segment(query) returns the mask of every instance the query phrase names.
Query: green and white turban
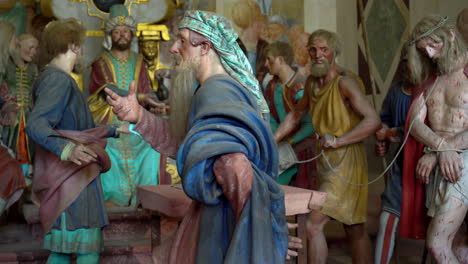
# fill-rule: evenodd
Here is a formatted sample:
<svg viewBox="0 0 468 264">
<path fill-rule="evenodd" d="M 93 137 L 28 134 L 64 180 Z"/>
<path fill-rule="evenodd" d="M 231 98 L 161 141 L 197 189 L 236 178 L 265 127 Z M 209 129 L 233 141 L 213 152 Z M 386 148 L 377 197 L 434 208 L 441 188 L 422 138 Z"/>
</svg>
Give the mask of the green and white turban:
<svg viewBox="0 0 468 264">
<path fill-rule="evenodd" d="M 247 58 L 242 51 L 236 41 L 238 36 L 234 30 L 230 21 L 224 17 L 211 12 L 194 10 L 185 12 L 184 16 L 178 28 L 187 28 L 204 36 L 212 43 L 218 54 L 221 62 L 224 68 L 232 78 L 238 81 L 241 85 L 249 90 L 256 99 L 262 113 L 269 113 L 269 109 L 261 91 L 258 81 L 253 74 L 251 66 Z"/>
</svg>

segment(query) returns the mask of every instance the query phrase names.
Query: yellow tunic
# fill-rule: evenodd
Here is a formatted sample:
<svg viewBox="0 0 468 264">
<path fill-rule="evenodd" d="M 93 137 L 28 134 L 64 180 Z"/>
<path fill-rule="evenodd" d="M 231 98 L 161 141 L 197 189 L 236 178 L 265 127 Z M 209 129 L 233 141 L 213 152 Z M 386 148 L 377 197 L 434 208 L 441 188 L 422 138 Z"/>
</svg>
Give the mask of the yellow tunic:
<svg viewBox="0 0 468 264">
<path fill-rule="evenodd" d="M 319 158 L 317 163 L 318 179 L 320 185 L 319 190 L 327 193 L 327 198 L 321 211 L 326 215 L 348 225 L 366 222 L 368 191 L 368 186 L 353 186 L 343 180 L 357 184 L 365 184 L 368 180 L 367 162 L 364 143 L 360 142 L 336 149 L 324 149 L 324 155 Z M 310 114 L 312 117 L 313 126 L 319 135 L 327 134 L 339 137 L 352 130 L 362 119 L 354 111 L 347 108 L 341 96 L 339 86 L 339 82 L 342 77 L 341 75 L 332 80 L 325 88 L 318 90 L 310 90 L 309 97 Z M 364 88 L 358 76 L 352 76 L 360 82 L 362 90 Z M 322 151 L 321 147 L 317 144 L 317 154 Z M 330 164 L 331 166 L 336 169 L 330 169 Z M 330 162 L 328 166 L 326 159 Z"/>
</svg>

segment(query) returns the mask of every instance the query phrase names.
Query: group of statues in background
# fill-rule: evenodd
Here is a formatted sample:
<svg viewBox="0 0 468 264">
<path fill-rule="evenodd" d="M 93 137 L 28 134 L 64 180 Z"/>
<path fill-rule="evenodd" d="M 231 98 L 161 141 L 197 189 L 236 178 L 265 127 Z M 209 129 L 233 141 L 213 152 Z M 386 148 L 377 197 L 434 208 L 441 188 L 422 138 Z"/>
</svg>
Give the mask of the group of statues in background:
<svg viewBox="0 0 468 264">
<path fill-rule="evenodd" d="M 30 34 L 23 34 L 17 38 L 16 35 L 15 27 L 9 23 L 0 21 L 1 35 L 3 40 L 0 44 L 0 48 L 2 56 L 0 63 L 0 104 L 2 105 L 0 109 L 0 130 L 2 146 L 2 160 L 8 167 L 6 175 L 6 184 L 2 185 L 0 197 L 0 215 L 10 206 L 19 199 L 26 185 L 31 183 L 31 177 L 32 171 L 30 166 L 33 159 L 33 144 L 26 135 L 25 129 L 32 106 L 32 99 L 31 86 L 38 73 L 37 66 L 31 62 L 36 54 L 38 45 L 38 40 Z M 12 151 L 13 155 L 13 160 L 10 157 L 6 148 Z M 17 163 L 13 162 L 15 159 Z"/>
<path fill-rule="evenodd" d="M 468 87 L 466 68 L 468 57 L 463 36 L 441 16 L 427 16 L 416 25 L 410 39 L 404 46 L 397 76 L 384 101 L 380 117 L 365 97 L 364 86 L 360 77 L 336 63 L 342 46 L 336 34 L 326 30 L 318 30 L 309 35 L 296 28 L 287 32 L 279 20 L 268 21 L 254 1 L 244 1 L 233 7 L 233 21 L 242 29 L 239 37 L 225 18 L 209 12 L 191 11 L 185 13 L 170 52 L 177 58 L 173 70 L 159 62 L 159 41 L 168 39 L 166 32 L 147 25 L 137 26 L 124 5 L 113 5 L 105 25 L 104 52 L 92 63 L 89 97 L 85 98 L 71 75 L 82 68 L 83 48 L 85 29 L 74 19 L 52 22 L 45 28 L 41 44 L 33 35 L 25 34 L 17 38 L 12 24 L 0 22 L 0 125 L 1 130 L 0 167 L 8 172 L 5 183 L 0 185 L 0 214 L 18 199 L 25 188 L 32 183 L 33 200 L 41 204 L 40 217 L 45 232 L 45 247 L 52 251 L 49 263 L 70 263 L 70 253 L 78 253 L 78 263 L 97 263 L 102 246 L 102 228 L 108 224 L 105 205 L 133 206 L 136 202 L 136 186 L 159 184 L 158 176 L 168 157 L 176 159 L 185 192 L 195 201 L 177 233 L 171 255 L 171 263 L 211 261 L 216 264 L 225 261 L 283 263 L 287 255 L 288 241 L 283 195 L 276 183 L 323 191 L 328 195 L 323 207 L 309 214 L 307 225 L 309 263 L 326 263 L 328 250 L 323 227 L 332 219 L 342 223 L 349 239 L 353 263 L 372 263 L 370 240 L 366 230 L 368 191 L 367 157 L 363 140 L 373 135 L 377 138 L 376 154 L 383 157 L 388 150 L 388 143 L 407 144 L 391 168 L 382 202 L 381 224 L 376 246 L 375 263 L 390 263 L 398 224 L 402 236 L 419 239 L 427 237 L 427 247 L 438 263 L 456 263 L 461 260 L 450 246 L 468 211 L 468 177 L 465 170 L 467 109 L 465 91 Z M 33 61 L 38 45 L 42 46 L 48 65 L 39 73 Z M 141 54 L 132 51 L 131 42 L 138 35 Z M 161 76 L 170 76 L 172 89 L 169 93 Z M 287 162 L 288 153 L 298 160 L 316 160 L 305 163 Z M 429 227 L 424 224 L 426 206 L 432 219 Z M 458 20 L 463 25 L 466 9 Z M 422 183 L 426 184 L 425 198 L 416 197 L 424 194 Z M 466 34 L 466 26 L 458 31 Z M 171 109 L 164 103 L 168 98 Z"/>
<path fill-rule="evenodd" d="M 136 79 L 140 100 L 145 106 L 150 107 L 154 100 L 164 101 L 168 100 L 168 91 L 161 79 L 155 76 L 155 72 L 160 69 L 168 68 L 159 61 L 159 41 L 168 40 L 167 28 L 163 26 L 155 26 L 149 25 L 139 31 L 139 47 L 142 54 L 136 54 L 130 50 L 130 44 L 136 35 L 136 25 L 124 6 L 117 6 L 110 12 L 110 18 L 106 25 L 106 42 L 104 46 L 108 48 L 92 65 L 92 76 L 89 88 L 90 96 L 88 100 L 95 122 L 99 124 L 118 124 L 118 122 L 107 104 L 103 95 L 103 86 L 110 85 L 124 93 L 131 81 Z M 32 171 L 31 167 L 34 157 L 34 145 L 26 134 L 25 129 L 32 106 L 32 85 L 38 74 L 38 67 L 33 62 L 33 58 L 38 62 L 37 54 L 39 42 L 32 34 L 24 34 L 17 38 L 14 26 L 6 22 L 1 22 L 2 28 L 2 39 L 12 41 L 2 41 L 2 73 L 0 77 L 0 97 L 5 101 L 1 117 L 2 127 L 0 132 L 3 144 L 14 152 L 14 157 L 22 167 L 22 173 L 26 178 L 26 187 L 32 184 Z M 160 163 L 166 163 L 166 158 L 161 156 L 136 136 L 129 136 L 108 141 L 107 150 L 110 154 L 113 164 L 119 164 L 110 170 L 103 179 L 106 200 L 115 205 L 126 206 L 135 204 L 135 186 L 157 184 Z M 72 73 L 73 77 L 80 76 L 82 65 L 81 61 L 77 71 Z M 13 190 L 25 185 L 18 182 L 18 186 L 12 185 L 8 187 Z M 83 90 L 82 83 L 78 82 L 80 89 Z"/>
</svg>

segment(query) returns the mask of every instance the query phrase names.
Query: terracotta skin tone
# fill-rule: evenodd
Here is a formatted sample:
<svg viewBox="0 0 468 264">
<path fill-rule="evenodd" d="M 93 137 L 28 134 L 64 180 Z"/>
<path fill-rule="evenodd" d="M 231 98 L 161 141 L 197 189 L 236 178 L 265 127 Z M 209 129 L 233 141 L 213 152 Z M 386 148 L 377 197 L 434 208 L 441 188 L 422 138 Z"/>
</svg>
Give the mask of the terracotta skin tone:
<svg viewBox="0 0 468 264">
<path fill-rule="evenodd" d="M 411 118 L 415 121 L 411 134 L 420 142 L 427 146 L 441 152 L 432 152 L 424 155 L 418 162 L 416 170 L 417 177 L 426 184 L 433 180 L 430 176 L 434 168 L 438 165 L 445 180 L 451 183 L 457 183 L 461 177 L 467 177 L 461 173 L 464 165 L 460 154 L 452 149 L 464 150 L 468 148 L 468 80 L 463 71 L 464 64 L 453 72 L 438 76 L 434 85 L 426 90 L 424 95 L 415 100 Z M 451 247 L 455 235 L 463 221 L 468 210 L 468 206 L 456 197 L 450 197 L 451 207 L 445 212 L 436 214 L 432 220 L 428 229 L 427 245 L 432 256 L 436 259 L 437 263 L 459 263 Z M 416 44 L 418 51 L 435 62 L 440 58 L 444 47 L 442 42 L 435 42 L 428 38 L 419 40 Z M 427 117 L 430 127 L 423 123 Z"/>
</svg>

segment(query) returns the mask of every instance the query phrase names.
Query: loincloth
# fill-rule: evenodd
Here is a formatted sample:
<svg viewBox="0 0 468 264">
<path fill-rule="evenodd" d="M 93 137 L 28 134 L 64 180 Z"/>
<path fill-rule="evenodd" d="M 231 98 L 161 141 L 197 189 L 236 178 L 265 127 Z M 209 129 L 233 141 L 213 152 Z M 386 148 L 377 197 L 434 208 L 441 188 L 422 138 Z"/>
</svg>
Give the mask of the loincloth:
<svg viewBox="0 0 468 264">
<path fill-rule="evenodd" d="M 432 217 L 437 214 L 442 214 L 448 211 L 453 206 L 451 197 L 455 198 L 463 202 L 464 205 L 468 205 L 468 151 L 460 153 L 464 167 L 462 170 L 462 177 L 455 183 L 449 183 L 443 176 L 439 166 L 435 168 L 431 175 L 430 181 L 426 188 L 426 206 L 428 209 L 428 215 Z"/>
</svg>

